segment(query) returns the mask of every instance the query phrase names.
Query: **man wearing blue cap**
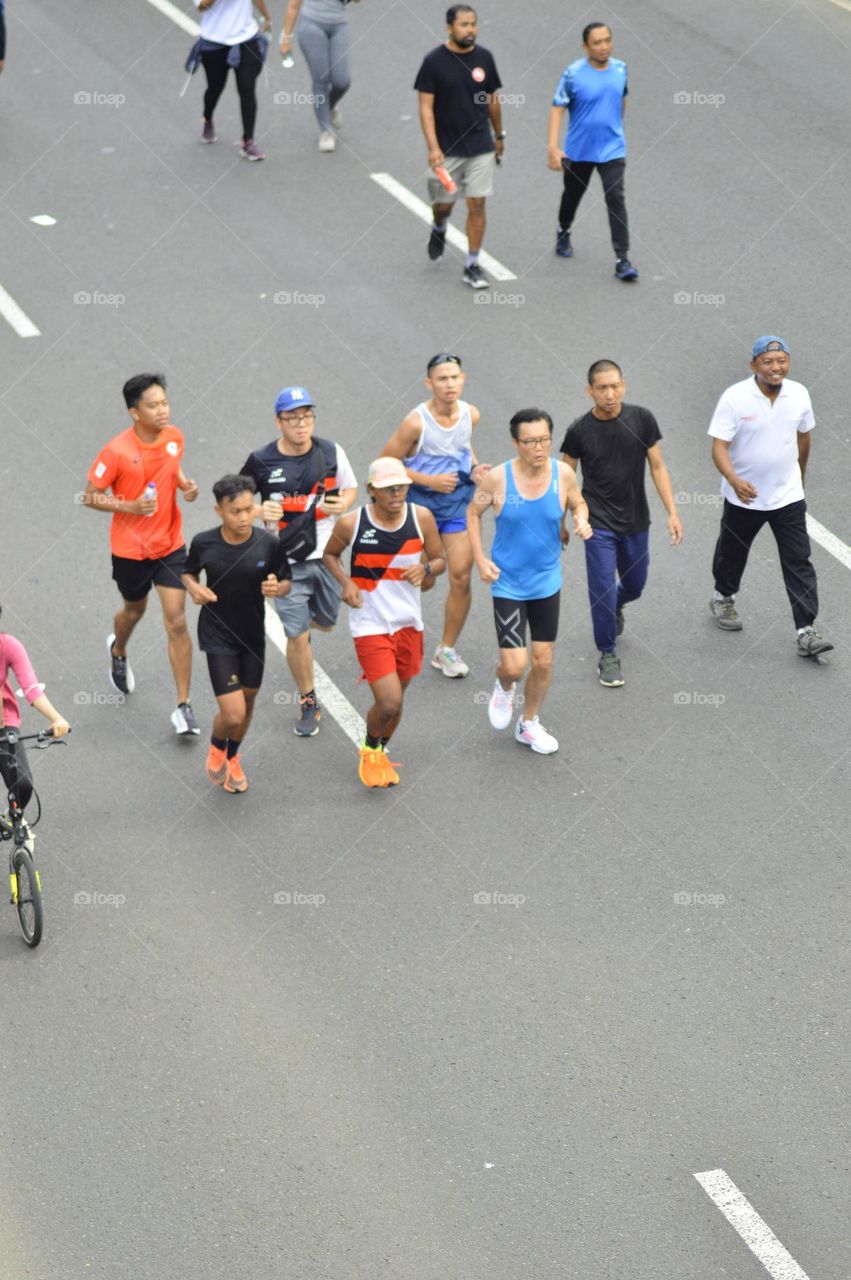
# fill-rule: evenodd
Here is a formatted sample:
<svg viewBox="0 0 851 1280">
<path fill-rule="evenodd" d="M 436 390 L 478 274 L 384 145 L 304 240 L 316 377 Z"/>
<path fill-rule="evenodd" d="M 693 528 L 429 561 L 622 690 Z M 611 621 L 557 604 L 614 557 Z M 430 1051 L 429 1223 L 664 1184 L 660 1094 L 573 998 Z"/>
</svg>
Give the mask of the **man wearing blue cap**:
<svg viewBox="0 0 851 1280">
<path fill-rule="evenodd" d="M 329 631 L 335 626 L 340 606 L 340 586 L 321 561 L 336 519 L 351 507 L 357 492 L 356 476 L 342 447 L 329 439 L 314 437 L 315 403 L 306 388 L 292 385 L 280 391 L 274 406 L 280 437 L 251 454 L 239 471 L 254 478 L 266 527 L 277 528 L 292 569 L 292 586 L 288 596 L 275 600 L 287 639 L 287 661 L 299 691 L 298 715 L 294 729 L 297 736 L 315 736 L 319 731 L 320 710 L 314 687 L 314 673 L 310 635 L 311 628 Z"/>
<path fill-rule="evenodd" d="M 713 438 L 712 459 L 722 476 L 723 512 L 713 563 L 715 591 L 709 607 L 718 627 L 729 632 L 743 629 L 734 604 L 753 540 L 765 523 L 769 524 L 776 541 L 785 585 L 797 630 L 797 650 L 804 657 L 815 657 L 834 648 L 813 629 L 818 612 L 817 582 L 807 529 L 804 479 L 810 448 L 810 434 L 815 424 L 809 393 L 803 385 L 788 378 L 790 354 L 787 344 L 775 335 L 764 335 L 753 344 L 751 368 L 754 375 L 726 389 L 718 403 L 707 433 Z"/>
</svg>

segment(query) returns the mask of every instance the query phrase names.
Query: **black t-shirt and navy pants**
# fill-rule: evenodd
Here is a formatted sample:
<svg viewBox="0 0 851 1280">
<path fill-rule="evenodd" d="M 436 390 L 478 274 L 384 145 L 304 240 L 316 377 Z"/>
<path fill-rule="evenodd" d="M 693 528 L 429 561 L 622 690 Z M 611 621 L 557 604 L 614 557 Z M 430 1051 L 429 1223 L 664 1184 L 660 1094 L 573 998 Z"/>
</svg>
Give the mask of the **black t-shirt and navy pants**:
<svg viewBox="0 0 851 1280">
<path fill-rule="evenodd" d="M 495 146 L 490 121 L 489 97 L 502 87 L 493 55 L 478 44 L 468 53 L 455 53 L 442 44 L 426 55 L 417 75 L 414 87 L 416 91 L 433 95 L 435 127 L 438 143 L 445 156 L 445 168 L 458 186 L 458 192 L 449 194 L 433 175 L 429 180 L 429 194 L 432 205 L 451 205 L 459 195 L 468 198 L 484 198 L 492 194 L 495 159 Z"/>
<path fill-rule="evenodd" d="M 584 542 L 588 588 L 596 648 L 602 653 L 615 653 L 617 630 L 616 610 L 640 597 L 645 585 L 649 567 L 649 510 L 645 489 L 647 450 L 661 440 L 661 433 L 653 414 L 638 405 L 623 404 L 618 419 L 598 419 L 591 410 L 568 427 L 561 448 L 562 453 L 578 460 L 582 473 L 582 494 L 588 506 L 593 536 Z"/>
</svg>

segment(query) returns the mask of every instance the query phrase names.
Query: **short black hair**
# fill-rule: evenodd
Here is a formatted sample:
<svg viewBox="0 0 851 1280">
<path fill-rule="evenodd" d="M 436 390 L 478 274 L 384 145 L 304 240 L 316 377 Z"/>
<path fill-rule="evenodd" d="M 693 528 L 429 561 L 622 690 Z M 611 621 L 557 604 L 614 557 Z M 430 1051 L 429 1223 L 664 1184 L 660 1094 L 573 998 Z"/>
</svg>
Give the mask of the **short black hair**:
<svg viewBox="0 0 851 1280">
<path fill-rule="evenodd" d="M 226 474 L 213 485 L 213 491 L 217 504 L 221 504 L 224 499 L 232 499 L 245 492 L 256 494 L 257 488 L 253 477 L 240 474 Z"/>
<path fill-rule="evenodd" d="M 551 436 L 553 432 L 553 421 L 549 413 L 537 408 L 529 408 L 516 412 L 510 420 L 510 433 L 513 440 L 518 441 L 520 426 L 526 424 L 543 420 L 547 423 Z"/>
<path fill-rule="evenodd" d="M 596 374 L 606 372 L 612 370 L 616 371 L 621 379 L 623 378 L 623 372 L 619 365 L 614 361 L 607 359 L 601 359 L 593 362 L 588 371 L 588 385 L 593 387 Z"/>
<path fill-rule="evenodd" d="M 476 13 L 475 8 L 468 4 L 454 4 L 447 9 L 446 16 L 446 24 L 449 26 L 453 25 L 458 15 L 464 12 L 469 12 Z"/>
<path fill-rule="evenodd" d="M 600 28 L 605 28 L 611 36 L 611 28 L 605 23 L 597 21 L 598 22 L 591 22 L 584 27 L 582 34 L 582 43 L 587 44 L 590 33 L 594 30 Z"/>
<path fill-rule="evenodd" d="M 127 409 L 135 408 L 146 391 L 153 386 L 159 386 L 166 391 L 166 380 L 164 375 L 159 373 L 138 374 L 128 380 L 123 387 L 123 394 Z"/>
</svg>

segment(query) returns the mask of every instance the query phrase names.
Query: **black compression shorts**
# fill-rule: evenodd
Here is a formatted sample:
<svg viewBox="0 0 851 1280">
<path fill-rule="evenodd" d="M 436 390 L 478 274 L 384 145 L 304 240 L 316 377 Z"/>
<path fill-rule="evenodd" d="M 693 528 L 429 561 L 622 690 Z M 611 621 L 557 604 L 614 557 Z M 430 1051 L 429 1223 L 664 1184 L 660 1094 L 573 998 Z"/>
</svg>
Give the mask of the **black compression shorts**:
<svg viewBox="0 0 851 1280">
<path fill-rule="evenodd" d="M 526 646 L 526 629 L 528 625 L 532 642 L 551 643 L 556 640 L 558 632 L 561 591 L 545 598 L 525 601 L 493 596 L 494 616 L 499 648 L 522 648 Z"/>
<path fill-rule="evenodd" d="M 259 653 L 243 649 L 239 651 L 206 653 L 208 668 L 214 694 L 218 697 L 244 689 L 256 690 L 261 687 L 264 670 L 264 654 L 261 648 Z"/>
</svg>

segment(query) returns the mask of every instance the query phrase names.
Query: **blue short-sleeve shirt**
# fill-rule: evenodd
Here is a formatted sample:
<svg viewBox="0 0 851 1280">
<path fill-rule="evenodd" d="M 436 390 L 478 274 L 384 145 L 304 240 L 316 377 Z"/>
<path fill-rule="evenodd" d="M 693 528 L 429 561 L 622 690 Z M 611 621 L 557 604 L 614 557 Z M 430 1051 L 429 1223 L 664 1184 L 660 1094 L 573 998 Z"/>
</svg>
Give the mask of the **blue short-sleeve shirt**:
<svg viewBox="0 0 851 1280">
<path fill-rule="evenodd" d="M 570 160 L 601 163 L 626 156 L 626 145 L 623 123 L 623 99 L 628 93 L 627 63 L 611 57 L 605 70 L 595 70 L 585 57 L 572 63 L 562 75 L 554 96 L 553 106 L 568 109 L 569 121 L 564 147 L 565 154 Z"/>
</svg>

